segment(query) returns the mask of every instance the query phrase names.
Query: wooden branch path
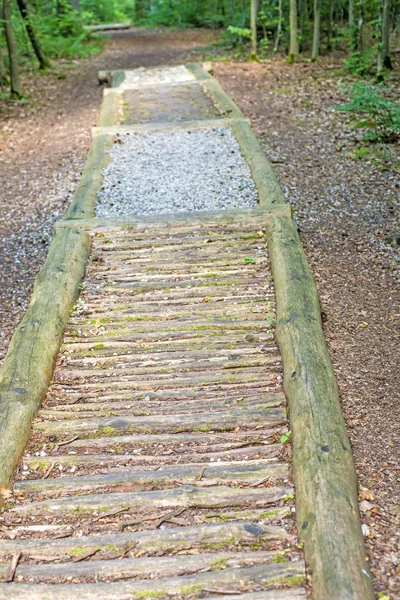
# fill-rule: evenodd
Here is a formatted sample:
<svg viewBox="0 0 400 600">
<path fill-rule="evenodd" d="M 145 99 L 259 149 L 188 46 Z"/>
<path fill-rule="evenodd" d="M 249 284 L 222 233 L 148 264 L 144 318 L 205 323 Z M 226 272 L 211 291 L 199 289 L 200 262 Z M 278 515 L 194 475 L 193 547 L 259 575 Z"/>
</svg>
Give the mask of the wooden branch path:
<svg viewBox="0 0 400 600">
<path fill-rule="evenodd" d="M 100 73 L 114 86 L 106 91 L 99 128 L 95 129 L 91 154 L 73 203 L 57 227 L 47 262 L 37 281 L 29 310 L 14 336 L 0 375 L 0 486 L 4 501 L 0 524 L 0 599 L 46 600 L 144 598 L 274 600 L 368 600 L 374 598 L 360 529 L 354 468 L 329 357 L 323 339 L 316 290 L 287 205 L 272 170 L 246 119 L 209 74 L 194 65 L 173 70 L 172 86 L 189 83 L 202 86 L 204 98 L 182 118 L 170 107 L 154 110 L 142 120 L 135 118 L 137 91 L 150 95 L 171 86 L 170 70 Z M 259 206 L 252 209 L 97 219 L 93 210 L 116 133 L 150 131 L 179 127 L 214 127 L 222 121 L 234 131 L 259 192 Z M 286 397 L 283 390 L 283 376 L 291 411 L 294 479 Z M 198 109 L 211 99 L 220 113 L 211 117 Z"/>
</svg>

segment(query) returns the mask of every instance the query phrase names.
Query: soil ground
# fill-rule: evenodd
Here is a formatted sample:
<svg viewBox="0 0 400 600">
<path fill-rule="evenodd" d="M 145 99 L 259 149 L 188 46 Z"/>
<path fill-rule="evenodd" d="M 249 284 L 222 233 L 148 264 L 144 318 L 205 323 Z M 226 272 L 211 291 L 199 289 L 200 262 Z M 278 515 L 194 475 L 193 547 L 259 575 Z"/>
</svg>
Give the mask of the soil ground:
<svg viewBox="0 0 400 600">
<path fill-rule="evenodd" d="M 362 148 L 361 133 L 350 128 L 343 113 L 334 113 L 330 109 L 344 100 L 340 89 L 339 62 L 323 59 L 318 65 L 307 63 L 290 66 L 277 59 L 258 63 L 223 62 L 215 64 L 214 73 L 251 121 L 255 131 L 264 144 L 288 199 L 294 206 L 301 236 L 320 291 L 326 336 L 337 376 L 359 477 L 362 518 L 377 591 L 384 593 L 392 600 L 400 598 L 399 543 L 400 502 L 398 432 L 399 414 L 399 372 L 398 363 L 400 303 L 398 289 L 398 254 L 388 240 L 400 233 L 399 214 L 399 149 L 394 146 Z M 24 84 L 31 96 L 27 104 L 9 103 L 0 106 L 0 176 L 1 180 L 0 219 L 3 265 L 0 292 L 0 358 L 4 356 L 10 336 L 26 309 L 34 277 L 44 261 L 54 221 L 60 217 L 70 201 L 79 179 L 90 143 L 90 127 L 96 124 L 103 90 L 97 83 L 97 70 L 181 63 L 196 57 L 195 47 L 208 45 L 216 34 L 199 31 L 162 32 L 132 30 L 112 35 L 102 56 L 61 65 L 60 75 L 25 76 Z"/>
</svg>

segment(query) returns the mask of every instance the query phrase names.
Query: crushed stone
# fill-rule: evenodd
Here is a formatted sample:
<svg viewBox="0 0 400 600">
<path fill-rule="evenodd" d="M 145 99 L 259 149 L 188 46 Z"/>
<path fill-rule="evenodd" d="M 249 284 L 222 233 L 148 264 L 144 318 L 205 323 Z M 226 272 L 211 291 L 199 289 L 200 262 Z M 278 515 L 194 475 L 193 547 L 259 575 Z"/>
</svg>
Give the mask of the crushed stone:
<svg viewBox="0 0 400 600">
<path fill-rule="evenodd" d="M 200 211 L 241 208 L 255 206 L 258 194 L 251 176 L 250 169 L 241 154 L 236 140 L 228 127 L 219 127 L 210 129 L 139 134 L 122 134 L 118 136 L 110 154 L 112 160 L 104 172 L 104 178 L 102 187 L 98 194 L 98 202 L 96 208 L 96 217 L 115 217 L 131 214 L 150 214 L 189 211 Z"/>
</svg>

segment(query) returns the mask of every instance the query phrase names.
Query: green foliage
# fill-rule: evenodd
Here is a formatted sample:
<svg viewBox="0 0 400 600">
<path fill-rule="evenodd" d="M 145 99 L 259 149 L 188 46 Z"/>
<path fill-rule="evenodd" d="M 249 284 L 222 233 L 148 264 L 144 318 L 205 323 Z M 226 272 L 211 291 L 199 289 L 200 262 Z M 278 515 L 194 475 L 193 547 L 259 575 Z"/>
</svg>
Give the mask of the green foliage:
<svg viewBox="0 0 400 600">
<path fill-rule="evenodd" d="M 247 264 L 256 264 L 257 262 L 257 260 L 253 257 L 246 257 L 248 256 L 244 257 L 244 262 Z"/>
<path fill-rule="evenodd" d="M 376 47 L 372 47 L 364 50 L 363 51 L 355 50 L 350 54 L 349 58 L 344 61 L 344 66 L 346 71 L 357 77 L 364 77 L 373 73 L 376 61 Z"/>
<path fill-rule="evenodd" d="M 293 433 L 289 430 L 287 433 L 283 434 L 280 438 L 281 443 L 283 444 L 287 443 L 290 439 L 291 437 L 291 433 Z"/>
<path fill-rule="evenodd" d="M 84 21 L 89 24 L 107 23 L 129 21 L 134 18 L 134 12 L 133 7 L 134 3 L 130 0 L 81 0 L 82 16 Z"/>
<path fill-rule="evenodd" d="M 220 12 L 213 4 L 207 0 L 159 0 L 152 3 L 147 3 L 143 2 L 136 2 L 136 18 L 139 23 L 153 26 L 186 27 L 208 27 L 213 29 L 224 27 L 226 19 L 226 14 Z M 148 4 L 144 8 L 140 5 Z"/>
<path fill-rule="evenodd" d="M 251 30 L 246 28 L 241 27 L 229 26 L 226 30 L 231 34 L 240 38 L 251 39 Z"/>
<path fill-rule="evenodd" d="M 387 99 L 384 94 L 390 92 L 390 88 L 386 88 L 381 85 L 374 85 L 363 82 L 357 82 L 349 91 L 350 102 L 346 104 L 336 107 L 336 111 L 343 111 L 352 113 L 352 119 L 357 127 L 361 127 L 366 129 L 365 139 L 372 142 L 392 142 L 398 139 L 400 135 L 400 102 Z M 361 116 L 365 117 L 360 120 Z"/>
</svg>

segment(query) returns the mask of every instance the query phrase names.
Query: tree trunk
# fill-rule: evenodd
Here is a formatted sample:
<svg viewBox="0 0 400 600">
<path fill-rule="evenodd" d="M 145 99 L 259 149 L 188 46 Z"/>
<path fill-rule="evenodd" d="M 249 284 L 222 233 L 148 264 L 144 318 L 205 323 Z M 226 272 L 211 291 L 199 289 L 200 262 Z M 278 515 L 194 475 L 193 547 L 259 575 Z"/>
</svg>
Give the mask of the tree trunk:
<svg viewBox="0 0 400 600">
<path fill-rule="evenodd" d="M 230 13 L 231 25 L 234 26 L 235 24 L 235 8 L 236 10 L 235 4 L 235 0 L 230 0 L 230 4 L 229 5 L 230 9 Z"/>
<path fill-rule="evenodd" d="M 135 11 L 136 17 L 137 19 L 141 19 L 146 17 L 149 9 L 148 2 L 144 0 L 136 0 L 135 5 Z"/>
<path fill-rule="evenodd" d="M 290 44 L 288 62 L 290 63 L 294 63 L 297 61 L 299 53 L 298 32 L 297 7 L 297 0 L 290 0 Z"/>
<path fill-rule="evenodd" d="M 29 37 L 36 56 L 38 60 L 40 65 L 40 69 L 44 69 L 50 66 L 50 63 L 44 54 L 38 39 L 34 30 L 30 22 L 29 17 L 28 9 L 25 0 L 17 0 L 18 6 L 25 23 L 26 29 Z"/>
<path fill-rule="evenodd" d="M 352 27 L 354 24 L 354 0 L 349 0 L 348 13 L 349 26 Z"/>
<path fill-rule="evenodd" d="M 0 88 L 4 87 L 7 83 L 7 79 L 3 58 L 3 50 L 0 46 Z"/>
<path fill-rule="evenodd" d="M 327 36 L 327 49 L 330 53 L 332 50 L 332 42 L 333 32 L 334 18 L 335 0 L 330 0 L 329 7 L 328 27 Z"/>
<path fill-rule="evenodd" d="M 257 12 L 258 4 L 257 0 L 251 0 L 251 57 L 256 59 L 257 55 Z"/>
<path fill-rule="evenodd" d="M 382 28 L 382 61 L 383 67 L 388 69 L 392 69 L 392 64 L 390 54 L 390 0 L 383 0 Z"/>
<path fill-rule="evenodd" d="M 80 12 L 80 0 L 71 0 L 71 7 L 73 11 Z"/>
<path fill-rule="evenodd" d="M 311 59 L 313 62 L 317 60 L 319 56 L 320 46 L 320 17 L 321 19 L 320 10 L 320 0 L 314 0 L 314 29 L 313 38 L 312 51 L 312 55 Z"/>
<path fill-rule="evenodd" d="M 245 2 L 246 1 L 242 0 L 241 4 L 242 12 L 242 27 L 244 28 L 246 24 L 246 11 Z"/>
<path fill-rule="evenodd" d="M 20 85 L 17 57 L 16 45 L 11 23 L 11 0 L 3 0 L 2 11 L 2 15 L 4 30 L 7 46 L 9 59 L 10 85 L 11 96 L 19 98 L 22 96 L 22 91 Z"/>
<path fill-rule="evenodd" d="M 282 0 L 279 0 L 278 9 L 278 15 L 279 13 L 278 20 L 277 33 L 275 42 L 274 47 L 274 52 L 275 54 L 278 50 L 279 43 L 281 35 L 282 27 Z"/>
</svg>

